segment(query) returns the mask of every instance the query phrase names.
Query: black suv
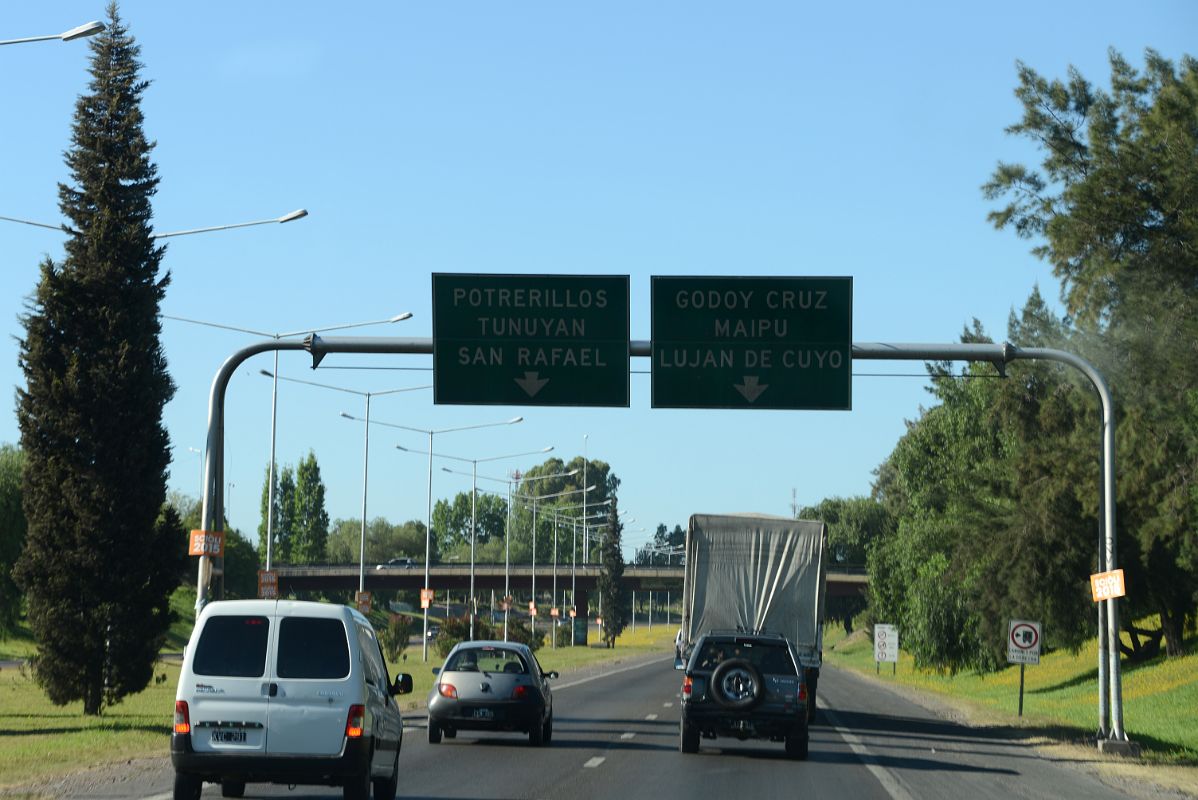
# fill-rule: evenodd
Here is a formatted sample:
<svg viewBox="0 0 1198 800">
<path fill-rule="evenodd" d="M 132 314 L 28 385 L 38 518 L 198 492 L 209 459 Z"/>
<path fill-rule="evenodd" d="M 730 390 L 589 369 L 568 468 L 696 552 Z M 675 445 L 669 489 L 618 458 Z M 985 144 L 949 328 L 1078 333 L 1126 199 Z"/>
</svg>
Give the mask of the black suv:
<svg viewBox="0 0 1198 800">
<path fill-rule="evenodd" d="M 806 759 L 809 746 L 807 688 L 788 641 L 780 635 L 714 631 L 699 638 L 686 659 L 676 661 L 675 668 L 684 671 L 680 731 L 680 750 L 684 753 L 698 752 L 700 738 L 733 737 L 742 740 L 753 738 L 784 742 L 787 755 L 797 759 Z"/>
</svg>

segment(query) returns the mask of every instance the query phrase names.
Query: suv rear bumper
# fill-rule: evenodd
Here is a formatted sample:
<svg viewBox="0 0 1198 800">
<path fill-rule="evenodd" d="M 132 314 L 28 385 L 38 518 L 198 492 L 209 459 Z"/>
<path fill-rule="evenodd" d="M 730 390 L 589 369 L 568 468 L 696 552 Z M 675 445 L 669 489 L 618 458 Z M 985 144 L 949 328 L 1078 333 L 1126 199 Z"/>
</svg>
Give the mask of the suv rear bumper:
<svg viewBox="0 0 1198 800">
<path fill-rule="evenodd" d="M 684 723 L 698 729 L 706 737 L 732 737 L 740 739 L 768 739 L 775 740 L 806 731 L 806 706 L 797 706 L 792 713 L 771 713 L 755 710 L 736 712 L 712 704 L 691 702 L 683 705 L 682 718 Z"/>
<path fill-rule="evenodd" d="M 289 784 L 322 785 L 340 785 L 350 778 L 359 777 L 370 768 L 370 748 L 367 738 L 347 739 L 340 754 L 332 757 L 295 756 L 241 755 L 205 752 L 199 754 L 192 748 L 190 735 L 171 734 L 171 760 L 176 772 L 191 775 L 208 782 L 227 780 Z"/>
</svg>

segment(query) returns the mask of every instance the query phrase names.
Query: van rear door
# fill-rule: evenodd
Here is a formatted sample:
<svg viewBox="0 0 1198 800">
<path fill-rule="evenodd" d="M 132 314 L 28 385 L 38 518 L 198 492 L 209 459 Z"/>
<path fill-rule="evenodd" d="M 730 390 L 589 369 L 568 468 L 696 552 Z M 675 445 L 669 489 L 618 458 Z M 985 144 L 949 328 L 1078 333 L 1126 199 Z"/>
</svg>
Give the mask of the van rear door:
<svg viewBox="0 0 1198 800">
<path fill-rule="evenodd" d="M 260 614 L 209 615 L 196 643 L 189 676 L 184 677 L 191 684 L 181 687 L 181 694 L 188 698 L 192 728 L 192 748 L 199 753 L 217 752 L 230 755 L 251 755 L 265 752 L 267 744 L 268 705 L 267 668 L 273 618 Z"/>
<path fill-rule="evenodd" d="M 278 620 L 271 684 L 273 695 L 270 700 L 270 729 L 267 751 L 269 755 L 337 755 L 342 751 L 349 709 L 352 704 L 365 702 L 354 689 L 360 684 L 351 680 L 351 654 L 345 623 L 340 616 L 308 616 L 281 614 Z"/>
</svg>

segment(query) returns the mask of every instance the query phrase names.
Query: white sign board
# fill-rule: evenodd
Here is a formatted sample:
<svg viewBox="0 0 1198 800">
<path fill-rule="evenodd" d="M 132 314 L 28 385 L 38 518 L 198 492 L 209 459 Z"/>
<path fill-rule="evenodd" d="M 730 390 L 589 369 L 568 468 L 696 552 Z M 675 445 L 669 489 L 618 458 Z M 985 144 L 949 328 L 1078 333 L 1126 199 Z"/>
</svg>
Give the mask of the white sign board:
<svg viewBox="0 0 1198 800">
<path fill-rule="evenodd" d="M 1032 621 L 1013 620 L 1009 622 L 1007 663 L 1018 664 L 1029 664 L 1038 665 L 1040 661 L 1041 637 L 1041 623 Z"/>
<path fill-rule="evenodd" d="M 894 625 L 886 624 L 874 624 L 874 656 L 876 662 L 898 662 L 899 638 L 897 629 Z"/>
</svg>

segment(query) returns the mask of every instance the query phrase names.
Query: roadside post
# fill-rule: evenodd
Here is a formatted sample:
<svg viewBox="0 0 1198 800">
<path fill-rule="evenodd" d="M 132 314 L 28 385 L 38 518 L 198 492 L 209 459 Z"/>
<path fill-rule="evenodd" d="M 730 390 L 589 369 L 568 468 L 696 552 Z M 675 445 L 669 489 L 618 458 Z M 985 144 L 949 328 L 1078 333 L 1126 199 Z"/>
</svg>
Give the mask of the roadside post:
<svg viewBox="0 0 1198 800">
<path fill-rule="evenodd" d="M 874 629 L 874 652 L 877 674 L 880 674 L 880 664 L 886 660 L 892 663 L 892 675 L 896 675 L 899 646 L 899 636 L 896 626 L 888 624 L 875 624 Z"/>
<path fill-rule="evenodd" d="M 1008 648 L 1007 657 L 1008 663 L 1018 663 L 1020 667 L 1020 680 L 1018 710 L 1018 716 L 1022 717 L 1024 693 L 1025 668 L 1027 664 L 1039 665 L 1040 651 L 1042 637 L 1041 632 L 1041 624 L 1037 622 L 1020 620 L 1010 620 L 1008 634 Z"/>
</svg>

